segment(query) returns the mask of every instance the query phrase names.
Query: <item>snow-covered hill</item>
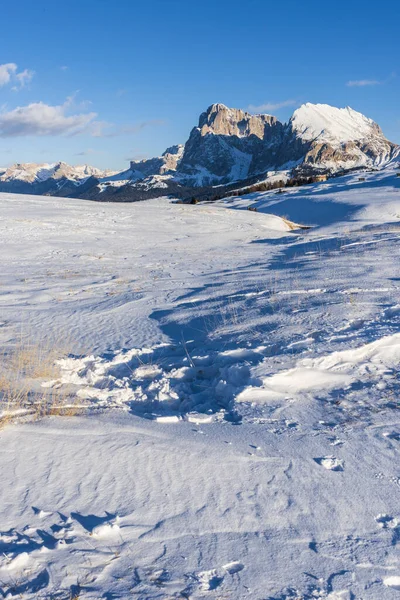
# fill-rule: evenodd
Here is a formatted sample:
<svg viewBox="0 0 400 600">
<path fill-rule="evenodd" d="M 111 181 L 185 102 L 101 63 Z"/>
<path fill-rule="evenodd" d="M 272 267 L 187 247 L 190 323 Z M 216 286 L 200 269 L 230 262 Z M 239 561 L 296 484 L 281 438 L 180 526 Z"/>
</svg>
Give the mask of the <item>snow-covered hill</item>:
<svg viewBox="0 0 400 600">
<path fill-rule="evenodd" d="M 63 354 L 58 372 L 37 370 L 28 404 L 56 394 L 84 408 L 81 415 L 16 421 L 0 429 L 0 597 L 27 600 L 61 599 L 240 600 L 396 600 L 400 590 L 399 423 L 400 300 L 399 261 L 400 227 L 400 179 L 392 167 L 379 171 L 348 175 L 317 184 L 244 196 L 193 206 L 161 198 L 133 204 L 91 203 L 76 199 L 0 194 L 0 319 L 1 381 L 10 347 L 23 348 L 22 361 L 38 348 L 41 367 L 50 346 Z M 17 400 L 0 406 L 0 417 L 22 408 Z M 311 225 L 309 230 L 297 229 L 293 222 Z"/>
</svg>

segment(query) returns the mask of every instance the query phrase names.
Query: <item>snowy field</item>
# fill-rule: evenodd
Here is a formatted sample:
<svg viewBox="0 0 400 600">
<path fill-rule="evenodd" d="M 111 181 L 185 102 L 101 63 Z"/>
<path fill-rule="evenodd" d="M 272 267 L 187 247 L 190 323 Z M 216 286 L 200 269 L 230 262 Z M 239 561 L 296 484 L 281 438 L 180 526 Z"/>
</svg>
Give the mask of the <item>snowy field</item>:
<svg viewBox="0 0 400 600">
<path fill-rule="evenodd" d="M 400 596 L 400 377 L 400 179 L 391 167 L 380 172 L 350 175 L 319 184 L 192 206 L 161 199 L 132 204 L 105 204 L 37 196 L 0 195 L 0 345 L 4 352 L 22 340 L 48 340 L 70 349 L 70 355 L 61 361 L 57 378 L 38 381 L 44 390 L 62 389 L 85 409 L 77 416 L 15 421 L 0 430 L 0 597 L 51 600 L 140 599 L 301 600 L 394 600 Z M 284 218 L 313 228 L 295 230 Z"/>
</svg>

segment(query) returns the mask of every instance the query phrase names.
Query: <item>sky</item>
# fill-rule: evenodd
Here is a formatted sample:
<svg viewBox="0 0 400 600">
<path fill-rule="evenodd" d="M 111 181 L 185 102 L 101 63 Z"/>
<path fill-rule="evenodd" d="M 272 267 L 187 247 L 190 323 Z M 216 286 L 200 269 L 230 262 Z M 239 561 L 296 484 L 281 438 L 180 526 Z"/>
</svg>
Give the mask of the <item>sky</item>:
<svg viewBox="0 0 400 600">
<path fill-rule="evenodd" d="M 286 122 L 295 109 L 305 102 L 350 106 L 376 121 L 390 140 L 400 144 L 400 38 L 398 34 L 400 11 L 398 0 L 387 0 L 381 5 L 363 0 L 301 0 L 245 0 L 69 0 L 65 2 L 21 0 L 2 3 L 0 49 L 0 167 L 18 162 L 54 162 L 62 160 L 71 164 L 90 164 L 102 168 L 125 169 L 131 160 L 160 155 L 169 146 L 186 141 L 201 112 L 216 102 L 258 113 L 267 112 Z"/>
</svg>

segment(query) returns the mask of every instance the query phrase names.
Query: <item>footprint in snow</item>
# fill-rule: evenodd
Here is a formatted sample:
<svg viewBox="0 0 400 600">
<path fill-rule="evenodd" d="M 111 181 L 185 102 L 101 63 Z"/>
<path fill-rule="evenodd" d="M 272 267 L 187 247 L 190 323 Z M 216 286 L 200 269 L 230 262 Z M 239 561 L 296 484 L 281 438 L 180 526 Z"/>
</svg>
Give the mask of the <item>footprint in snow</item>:
<svg viewBox="0 0 400 600">
<path fill-rule="evenodd" d="M 384 529 L 394 529 L 398 527 L 399 523 L 399 521 L 395 518 L 386 514 L 379 514 L 375 519 L 379 526 Z"/>
<path fill-rule="evenodd" d="M 384 431 L 383 436 L 391 440 L 400 441 L 400 433 L 399 433 L 395 431 L 390 431 L 392 432 L 385 432 Z"/>
<path fill-rule="evenodd" d="M 321 466 L 328 470 L 335 471 L 343 471 L 344 469 L 344 461 L 333 456 L 328 456 L 324 457 L 314 458 L 314 461 Z"/>
<path fill-rule="evenodd" d="M 45 518 L 48 516 L 52 515 L 52 512 L 45 511 L 34 506 L 31 507 L 35 515 L 36 515 L 41 519 Z"/>
<path fill-rule="evenodd" d="M 197 573 L 196 578 L 200 584 L 201 591 L 211 591 L 216 589 L 223 583 L 224 576 L 219 573 L 215 568 L 211 570 L 205 571 Z"/>
</svg>

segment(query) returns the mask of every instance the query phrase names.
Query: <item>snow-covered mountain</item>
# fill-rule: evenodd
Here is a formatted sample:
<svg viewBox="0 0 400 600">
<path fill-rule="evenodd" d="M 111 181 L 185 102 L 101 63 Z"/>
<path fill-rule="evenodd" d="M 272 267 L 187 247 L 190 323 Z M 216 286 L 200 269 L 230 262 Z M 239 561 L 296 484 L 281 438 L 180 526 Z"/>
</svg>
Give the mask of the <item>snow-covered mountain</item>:
<svg viewBox="0 0 400 600">
<path fill-rule="evenodd" d="M 222 104 L 213 104 L 201 115 L 197 126 L 193 128 L 185 145 L 170 147 L 159 157 L 138 161 L 131 161 L 129 169 L 119 173 L 104 171 L 86 165 L 73 167 L 61 162 L 54 164 L 17 164 L 0 173 L 0 191 L 45 194 L 114 201 L 133 201 L 169 194 L 189 197 L 197 194 L 200 188 L 241 184 L 268 179 L 271 171 L 280 178 L 279 173 L 291 173 L 295 177 L 320 173 L 332 174 L 358 168 L 381 168 L 400 155 L 400 146 L 388 141 L 377 124 L 352 108 L 338 108 L 323 104 L 306 103 L 296 110 L 288 123 L 282 123 L 274 116 L 263 114 L 253 115 L 242 110 L 229 108 Z"/>
<path fill-rule="evenodd" d="M 295 111 L 288 125 L 289 133 L 295 141 L 300 140 L 307 151 L 303 159 L 304 165 L 309 165 L 332 172 L 360 167 L 377 167 L 385 165 L 392 159 L 399 155 L 399 146 L 388 141 L 383 134 L 380 128 L 375 122 L 349 107 L 343 108 L 337 108 L 324 104 L 315 104 L 306 103 Z"/>
<path fill-rule="evenodd" d="M 23 181 L 31 183 L 45 181 L 51 178 L 56 179 L 60 179 L 64 178 L 78 181 L 92 176 L 97 177 L 104 177 L 107 172 L 101 170 L 97 168 L 86 165 L 76 166 L 74 167 L 62 162 L 50 164 L 48 163 L 40 164 L 32 163 L 16 164 L 5 170 L 1 177 L 1 181 Z"/>
<path fill-rule="evenodd" d="M 16 164 L 0 172 L 0 191 L 8 191 L 38 193 L 54 193 L 65 187 L 70 188 L 71 183 L 75 186 L 80 186 L 93 177 L 95 180 L 112 175 L 112 171 L 106 171 L 87 165 L 71 166 L 64 162 L 46 163 L 40 164 L 32 163 Z"/>
<path fill-rule="evenodd" d="M 290 121 L 292 129 L 302 139 L 306 141 L 312 141 L 317 140 L 321 142 L 334 143 L 342 143 L 361 140 L 367 138 L 372 134 L 381 132 L 375 123 L 370 119 L 348 107 L 342 109 L 323 104 L 314 104 L 308 103 L 303 105 L 295 111 Z"/>
</svg>

